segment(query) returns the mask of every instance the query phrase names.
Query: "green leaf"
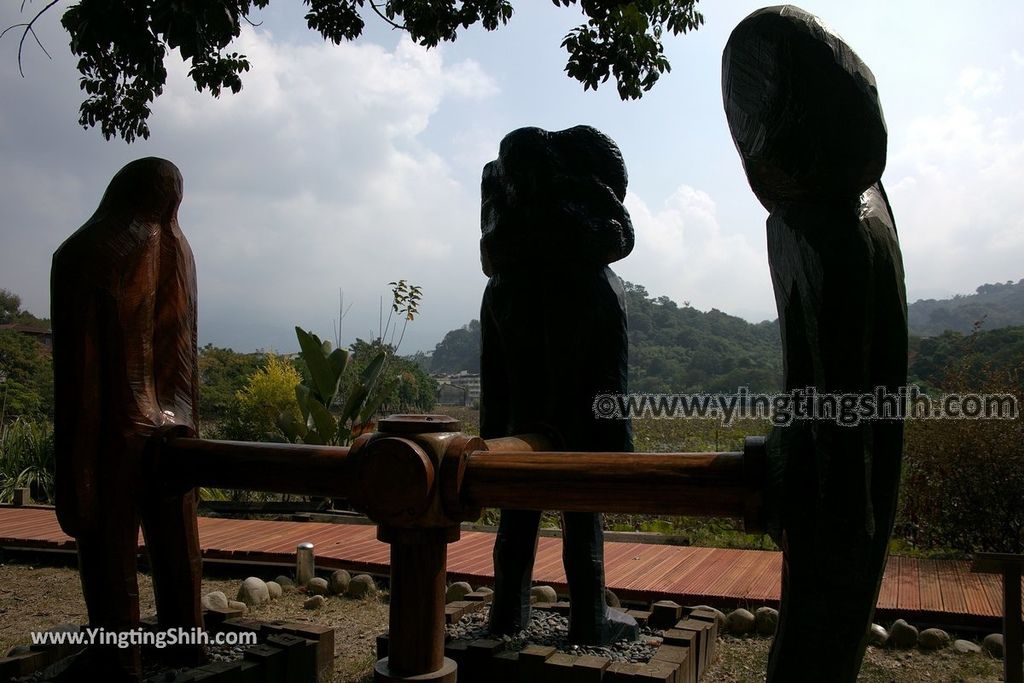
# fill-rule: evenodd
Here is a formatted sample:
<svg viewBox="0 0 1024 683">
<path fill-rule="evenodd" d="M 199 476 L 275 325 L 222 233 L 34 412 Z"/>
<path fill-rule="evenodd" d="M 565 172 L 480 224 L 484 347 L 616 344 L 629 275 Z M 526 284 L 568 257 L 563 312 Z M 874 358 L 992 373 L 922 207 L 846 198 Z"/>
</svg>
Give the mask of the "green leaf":
<svg viewBox="0 0 1024 683">
<path fill-rule="evenodd" d="M 296 443 L 300 438 L 304 438 L 307 433 L 307 429 L 304 423 L 299 421 L 291 410 L 284 410 L 278 416 L 276 423 L 291 443 Z"/>
<path fill-rule="evenodd" d="M 296 333 L 302 353 L 302 357 L 305 362 L 313 380 L 315 393 L 320 402 L 325 406 L 329 405 L 337 390 L 339 377 L 335 377 L 323 352 L 320 340 L 313 334 L 307 332 L 296 326 Z"/>
<path fill-rule="evenodd" d="M 369 393 L 366 384 L 359 383 L 354 386 L 345 403 L 341 413 L 341 422 L 346 424 L 354 419 L 359 412 Z"/>
<path fill-rule="evenodd" d="M 348 445 L 351 441 L 352 430 L 346 425 L 344 421 L 339 421 L 337 433 L 337 441 L 338 445 Z"/>
<path fill-rule="evenodd" d="M 327 359 L 332 372 L 340 380 L 349 359 L 348 353 L 343 349 L 339 348 L 330 353 Z"/>
<path fill-rule="evenodd" d="M 309 403 L 311 416 L 314 422 L 317 433 L 324 443 L 331 439 L 337 430 L 335 419 L 325 407 L 317 402 L 314 401 Z"/>
<path fill-rule="evenodd" d="M 380 373 L 386 359 L 387 355 L 384 351 L 380 351 L 370 362 L 363 371 L 361 377 L 362 383 L 371 388 L 376 381 Z"/>
<path fill-rule="evenodd" d="M 295 388 L 295 393 L 297 402 L 304 420 L 308 420 L 309 416 L 309 404 L 311 391 L 305 384 L 297 384 Z"/>
</svg>

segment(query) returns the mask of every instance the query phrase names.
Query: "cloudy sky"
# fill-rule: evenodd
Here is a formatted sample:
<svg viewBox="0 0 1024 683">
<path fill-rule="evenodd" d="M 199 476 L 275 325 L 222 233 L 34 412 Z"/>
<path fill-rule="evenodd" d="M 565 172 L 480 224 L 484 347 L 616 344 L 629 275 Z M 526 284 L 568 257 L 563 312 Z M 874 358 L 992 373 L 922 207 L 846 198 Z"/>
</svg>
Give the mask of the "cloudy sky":
<svg viewBox="0 0 1024 683">
<path fill-rule="evenodd" d="M 42 20 L 38 32 L 53 61 L 32 45 L 26 46 L 24 79 L 18 75 L 14 34 L 0 41 L 0 285 L 21 295 L 25 307 L 39 315 L 47 313 L 49 260 L 54 249 L 90 216 L 113 172 L 135 157 L 154 155 L 174 160 L 186 179 L 180 221 L 197 257 L 200 300 L 200 342 L 249 349 L 293 350 L 296 323 L 332 338 L 340 287 L 351 307 L 343 325 L 343 342 L 377 335 L 379 299 L 390 300 L 388 281 L 404 278 L 424 288 L 421 316 L 410 327 L 401 351 L 430 350 L 446 331 L 476 318 L 485 279 L 479 268 L 479 175 L 505 133 L 528 124 L 555 130 L 586 122 L 608 133 L 621 146 L 631 175 L 628 201 L 638 240 L 633 254 L 613 267 L 624 278 L 701 309 L 717 308 L 753 321 L 776 317 L 767 264 L 763 210 L 749 190 L 723 118 L 719 59 L 731 28 L 760 4 L 739 0 L 700 3 L 707 22 L 696 34 L 666 39 L 672 70 L 639 102 L 620 103 L 610 83 L 594 94 L 565 76 L 561 37 L 581 21 L 577 13 L 539 0 L 518 0 L 512 24 L 494 33 L 468 31 L 454 44 L 427 52 L 368 16 L 366 34 L 354 44 L 330 46 L 304 27 L 301 3 L 277 1 L 235 44 L 253 63 L 240 94 L 215 100 L 195 92 L 181 63 L 173 63 L 168 86 L 153 108 L 151 140 L 128 145 L 77 127 L 78 76 L 55 10 Z M 875 1 L 805 0 L 804 8 L 821 16 L 852 45 L 876 75 L 890 133 L 889 162 L 884 178 L 898 223 L 911 300 L 971 292 L 978 284 L 1024 278 L 1024 48 L 1018 46 L 1024 3 L 1006 2 Z M 2 3 L 0 25 L 21 21 L 17 3 Z"/>
</svg>

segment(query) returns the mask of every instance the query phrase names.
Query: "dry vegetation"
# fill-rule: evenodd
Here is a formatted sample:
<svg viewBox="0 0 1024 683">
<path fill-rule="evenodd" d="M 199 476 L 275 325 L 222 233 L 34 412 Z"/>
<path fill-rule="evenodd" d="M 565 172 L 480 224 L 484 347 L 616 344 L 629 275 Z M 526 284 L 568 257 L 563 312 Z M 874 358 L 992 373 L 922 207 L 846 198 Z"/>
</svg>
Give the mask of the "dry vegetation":
<svg viewBox="0 0 1024 683">
<path fill-rule="evenodd" d="M 83 624 L 87 619 L 77 574 L 72 568 L 15 563 L 0 564 L 0 652 L 4 653 L 16 644 L 27 644 L 31 630 L 43 630 L 58 624 Z M 336 628 L 334 683 L 370 683 L 375 655 L 375 637 L 387 629 L 387 605 L 380 599 L 354 600 L 332 596 L 323 609 L 312 611 L 302 610 L 303 592 L 289 592 L 278 600 L 259 606 L 251 613 L 253 617 L 265 620 L 282 619 L 330 624 Z M 897 652 L 870 648 L 858 680 L 867 683 L 993 683 L 1001 680 L 1001 663 L 984 654 L 960 655 L 950 650 L 939 653 L 912 651 Z M 719 653 L 714 666 L 705 678 L 705 683 L 756 683 L 762 681 L 770 641 L 762 638 L 734 638 L 726 636 L 719 640 Z M 233 598 L 240 582 L 240 578 L 204 578 L 203 592 L 219 590 Z M 140 601 L 143 614 L 152 613 L 154 609 L 151 580 L 147 574 L 139 573 Z"/>
</svg>

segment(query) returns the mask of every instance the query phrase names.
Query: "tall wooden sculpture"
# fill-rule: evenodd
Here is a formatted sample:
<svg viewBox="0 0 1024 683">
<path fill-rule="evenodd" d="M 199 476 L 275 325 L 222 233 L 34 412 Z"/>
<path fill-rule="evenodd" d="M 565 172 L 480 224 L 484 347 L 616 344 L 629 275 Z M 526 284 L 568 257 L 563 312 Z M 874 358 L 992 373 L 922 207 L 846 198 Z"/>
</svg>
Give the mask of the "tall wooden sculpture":
<svg viewBox="0 0 1024 683">
<path fill-rule="evenodd" d="M 783 337 L 785 385 L 788 391 L 812 388 L 820 394 L 872 394 L 878 386 L 893 393 L 906 382 L 907 337 L 904 277 L 895 224 L 880 178 L 885 165 L 887 135 L 873 75 L 846 43 L 813 16 L 791 5 L 758 10 L 737 25 L 723 54 L 723 93 L 728 122 L 752 189 L 770 213 L 767 223 L 769 261 Z M 768 681 L 854 681 L 858 674 L 884 568 L 897 498 L 902 445 L 901 419 L 866 419 L 850 427 L 819 418 L 776 429 L 769 440 L 769 489 L 766 502 L 774 513 L 774 536 L 785 552 L 780 619 L 768 666 Z"/>
<path fill-rule="evenodd" d="M 627 180 L 625 165 L 614 142 L 593 128 L 581 126 L 554 133 L 535 128 L 517 129 L 502 140 L 498 159 L 486 165 L 482 174 L 482 269 L 490 277 L 482 301 L 481 436 L 488 438 L 528 433 L 545 433 L 560 451 L 632 451 L 632 435 L 630 421 L 596 419 L 591 408 L 596 394 L 627 391 L 627 344 L 625 302 L 620 280 L 606 265 L 627 255 L 633 248 L 633 228 L 623 202 Z M 563 513 L 564 561 L 571 599 L 570 640 L 582 643 L 604 643 L 637 635 L 635 620 L 605 605 L 602 525 L 598 513 Z M 490 626 L 493 633 L 515 633 L 529 621 L 529 592 L 540 518 L 537 511 L 502 510 L 494 553 L 495 587 Z"/>
<path fill-rule="evenodd" d="M 152 565 L 160 627 L 202 627 L 199 597 L 201 575 L 194 493 L 162 488 L 160 478 L 147 473 L 158 437 L 169 432 L 192 436 L 197 431 L 196 281 L 193 255 L 176 219 L 182 192 L 182 178 L 176 167 L 164 159 L 146 158 L 129 163 L 114 176 L 93 216 L 54 253 L 51 285 L 55 375 L 56 502 L 59 524 L 77 541 L 83 590 L 92 626 L 122 632 L 139 626 L 136 556 L 140 519 Z M 131 680 L 139 674 L 139 649 L 106 647 L 90 651 L 88 670 L 103 669 L 107 680 Z M 180 648 L 175 654 L 187 663 L 203 656 L 197 648 Z"/>
</svg>

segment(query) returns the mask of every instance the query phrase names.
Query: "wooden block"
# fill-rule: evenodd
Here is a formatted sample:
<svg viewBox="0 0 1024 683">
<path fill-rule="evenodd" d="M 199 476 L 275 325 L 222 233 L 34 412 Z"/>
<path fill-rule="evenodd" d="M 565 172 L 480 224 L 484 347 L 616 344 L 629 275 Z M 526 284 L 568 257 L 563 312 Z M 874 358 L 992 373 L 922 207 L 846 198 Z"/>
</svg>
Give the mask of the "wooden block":
<svg viewBox="0 0 1024 683">
<path fill-rule="evenodd" d="M 317 679 L 317 654 L 315 642 L 298 636 L 286 633 L 269 635 L 266 641 L 267 645 L 281 649 L 286 653 L 286 676 L 280 683 L 308 683 Z"/>
<path fill-rule="evenodd" d="M 573 664 L 576 658 L 572 655 L 565 653 L 557 652 L 546 660 L 542 668 L 542 675 L 540 680 L 544 683 L 569 683 L 572 672 Z"/>
<path fill-rule="evenodd" d="M 450 640 L 445 645 L 445 656 L 455 661 L 461 666 L 466 660 L 468 649 L 469 641 L 463 640 Z"/>
<path fill-rule="evenodd" d="M 503 651 L 496 654 L 491 658 L 489 671 L 490 677 L 486 683 L 518 683 L 519 679 L 519 653 L 511 651 Z"/>
<path fill-rule="evenodd" d="M 13 500 L 13 506 L 24 506 L 31 505 L 32 501 L 29 488 L 18 488 L 14 489 Z"/>
<path fill-rule="evenodd" d="M 245 660 L 259 665 L 262 670 L 260 679 L 266 683 L 279 683 L 287 680 L 286 674 L 287 668 L 287 654 L 282 649 L 265 644 L 259 644 L 246 649 L 243 656 Z"/>
<path fill-rule="evenodd" d="M 460 663 L 458 677 L 464 680 L 473 681 L 477 680 L 484 681 L 489 680 L 490 659 L 505 647 L 504 641 L 491 639 L 480 639 L 469 642 L 464 660 Z"/>
<path fill-rule="evenodd" d="M 647 625 L 651 615 L 651 611 L 635 610 L 627 610 L 627 614 L 635 619 L 640 627 L 643 627 Z"/>
<path fill-rule="evenodd" d="M 676 629 L 666 630 L 663 635 L 663 646 L 677 646 L 687 651 L 687 678 L 682 679 L 688 683 L 697 683 L 699 670 L 699 635 L 690 629 Z"/>
<path fill-rule="evenodd" d="M 682 606 L 675 602 L 670 600 L 661 600 L 653 603 L 648 624 L 652 629 L 666 629 L 671 628 L 679 621 L 682 614 Z"/>
<path fill-rule="evenodd" d="M 481 602 L 488 603 L 493 600 L 493 592 L 481 591 L 476 591 L 465 594 L 463 600 L 470 602 Z"/>
<path fill-rule="evenodd" d="M 519 652 L 519 680 L 523 683 L 538 683 L 541 679 L 544 662 L 557 651 L 553 646 L 529 645 Z"/>
<path fill-rule="evenodd" d="M 32 652 L 9 657 L 0 658 L 0 681 L 6 681 L 12 678 L 22 676 L 28 675 L 45 666 L 45 653 L 41 652 Z"/>
<path fill-rule="evenodd" d="M 553 604 L 551 609 L 556 613 L 562 616 L 568 617 L 570 613 L 571 609 L 569 601 L 560 601 Z"/>
<path fill-rule="evenodd" d="M 285 622 L 279 626 L 283 632 L 315 642 L 315 646 L 317 662 L 317 681 L 324 682 L 330 680 L 333 676 L 335 640 L 335 628 L 326 625 L 297 622 Z"/>
<path fill-rule="evenodd" d="M 606 658 L 593 655 L 584 655 L 577 658 L 573 665 L 572 675 L 571 680 L 575 683 L 600 683 L 604 674 L 605 669 L 611 664 L 610 660 Z"/>
<path fill-rule="evenodd" d="M 203 619 L 206 630 L 213 632 L 217 632 L 223 628 L 223 623 L 227 620 L 241 617 L 244 613 L 240 608 L 208 608 L 203 610 Z"/>
<path fill-rule="evenodd" d="M 689 617 L 691 619 L 708 622 L 712 625 L 710 639 L 712 653 L 719 635 L 718 620 L 714 612 L 702 609 L 695 609 L 690 612 Z"/>
<path fill-rule="evenodd" d="M 709 639 L 711 631 L 711 625 L 706 622 L 691 619 L 687 619 L 676 624 L 679 630 L 692 632 L 695 637 L 697 653 L 695 658 L 696 670 L 696 679 L 702 678 L 709 662 L 709 656 L 710 644 Z"/>
<path fill-rule="evenodd" d="M 675 683 L 678 671 L 678 667 L 670 663 L 658 660 L 652 660 L 642 666 L 635 676 L 638 681 L 666 683 Z"/>
<path fill-rule="evenodd" d="M 236 660 L 231 662 L 212 662 L 192 670 L 194 674 L 196 683 L 262 683 L 262 668 L 259 664 L 249 661 Z"/>
<path fill-rule="evenodd" d="M 446 624 L 453 624 L 457 622 L 464 616 L 469 613 L 481 610 L 485 607 L 487 603 L 480 601 L 471 601 L 464 600 L 460 601 L 454 601 L 445 605 L 445 620 Z"/>
<path fill-rule="evenodd" d="M 636 675 L 640 669 L 640 665 L 632 663 L 612 662 L 605 670 L 605 674 L 603 679 L 603 683 L 633 683 L 637 680 Z"/>
<path fill-rule="evenodd" d="M 690 683 L 687 673 L 690 667 L 690 649 L 685 647 L 663 643 L 654 654 L 651 661 L 660 661 L 671 665 L 678 670 L 672 679 L 673 683 Z"/>
<path fill-rule="evenodd" d="M 233 632 L 251 632 L 259 634 L 263 627 L 262 623 L 255 620 L 239 617 L 224 619 L 221 630 Z"/>
</svg>

